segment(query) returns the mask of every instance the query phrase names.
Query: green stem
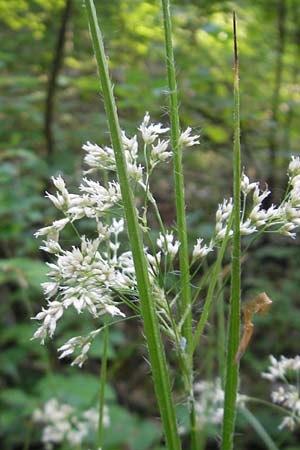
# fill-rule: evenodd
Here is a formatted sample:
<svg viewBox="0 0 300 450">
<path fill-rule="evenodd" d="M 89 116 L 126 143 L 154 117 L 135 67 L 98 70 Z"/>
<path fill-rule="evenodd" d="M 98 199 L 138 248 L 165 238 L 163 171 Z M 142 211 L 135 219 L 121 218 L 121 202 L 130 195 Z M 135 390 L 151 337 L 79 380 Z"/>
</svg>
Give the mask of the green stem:
<svg viewBox="0 0 300 450">
<path fill-rule="evenodd" d="M 218 292 L 220 293 L 220 297 L 218 301 L 217 308 L 217 316 L 218 330 L 217 332 L 218 336 L 217 340 L 218 344 L 218 359 L 219 371 L 221 382 L 222 389 L 224 389 L 225 373 L 225 357 L 224 353 L 226 338 L 224 315 L 225 312 L 224 309 L 223 282 L 222 284 L 221 274 L 220 273 L 218 280 Z"/>
<path fill-rule="evenodd" d="M 294 416 L 293 412 L 290 411 L 279 405 L 269 402 L 269 401 L 253 397 L 245 396 L 245 401 L 248 402 L 264 405 L 268 407 L 273 409 L 273 410 L 285 415 L 290 415 L 288 416 L 294 417 Z"/>
<path fill-rule="evenodd" d="M 244 416 L 249 423 L 260 437 L 266 446 L 267 450 L 279 450 L 279 449 L 266 431 L 265 429 L 255 416 L 245 407 L 244 407 L 240 410 Z"/>
<path fill-rule="evenodd" d="M 192 314 L 191 293 L 189 263 L 189 258 L 185 209 L 184 185 L 184 181 L 182 161 L 182 149 L 179 144 L 180 130 L 178 107 L 178 94 L 175 70 L 175 64 L 172 40 L 172 26 L 169 0 L 162 0 L 162 5 L 165 36 L 165 46 L 170 106 L 171 141 L 174 163 L 173 168 L 175 187 L 175 194 L 178 238 L 180 243 L 179 254 L 180 280 L 181 301 L 179 312 L 181 316 L 186 314 L 182 329 L 182 333 L 186 340 L 186 346 L 188 366 L 187 368 L 190 380 L 190 391 L 192 391 L 193 381 L 192 337 Z M 190 413 L 191 435 L 191 449 L 197 450 L 197 438 L 195 426 L 194 407 L 192 403 Z M 189 393 L 192 397 L 190 400 L 193 404 L 193 394 Z"/>
<path fill-rule="evenodd" d="M 172 27 L 170 9 L 170 4 L 169 0 L 162 0 L 165 36 L 165 44 L 170 107 L 171 139 L 171 143 L 173 152 L 175 192 L 176 204 L 177 222 L 178 238 L 180 242 L 179 256 L 180 272 L 181 296 L 181 307 L 182 313 L 189 309 L 183 328 L 183 334 L 187 341 L 187 351 L 189 355 L 191 351 L 192 333 L 191 289 L 190 284 L 189 259 L 185 210 L 184 187 L 184 182 L 182 162 L 182 149 L 179 144 L 180 128 L 178 110 L 178 99 L 174 57 L 172 39 Z"/>
<path fill-rule="evenodd" d="M 218 281 L 219 276 L 225 251 L 230 237 L 229 234 L 232 226 L 233 214 L 231 214 L 227 227 L 226 233 L 224 238 L 220 249 L 218 253 L 217 259 L 214 265 L 213 272 L 209 285 L 209 286 L 201 316 L 196 328 L 193 338 L 192 349 L 193 354 L 197 346 L 205 325 L 207 321 L 210 309 L 211 304 L 216 286 Z"/>
<path fill-rule="evenodd" d="M 233 243 L 232 264 L 231 287 L 231 296 L 229 316 L 229 327 L 227 343 L 227 351 L 226 372 L 225 391 L 224 412 L 222 436 L 222 450 L 233 450 L 233 439 L 235 427 L 236 411 L 236 404 L 238 387 L 239 365 L 234 362 L 239 343 L 240 329 L 240 290 L 241 286 L 240 275 L 240 260 L 241 256 L 240 247 L 240 181 L 241 172 L 240 153 L 240 128 L 239 103 L 238 55 L 237 50 L 236 27 L 235 13 L 233 13 L 234 53 L 234 145 L 233 168 L 234 172 L 233 191 L 233 222 Z"/>
<path fill-rule="evenodd" d="M 107 353 L 108 349 L 109 331 L 109 326 L 105 326 L 104 333 L 103 352 L 101 362 L 100 384 L 99 401 L 99 412 L 98 429 L 98 433 L 97 448 L 103 448 L 103 419 L 104 415 L 105 395 L 106 376 L 107 372 Z M 105 325 L 107 322 L 105 319 Z"/>
<path fill-rule="evenodd" d="M 191 436 L 191 448 L 197 450 L 199 449 L 200 442 L 199 441 L 199 436 L 197 428 L 197 416 L 196 412 L 195 405 L 194 397 L 192 397 L 191 402 L 190 408 L 191 408 L 190 412 L 190 416 Z"/>
<path fill-rule="evenodd" d="M 143 247 L 134 200 L 127 171 L 126 162 L 122 144 L 121 133 L 112 86 L 109 76 L 107 60 L 105 54 L 102 36 L 98 25 L 96 12 L 93 0 L 86 0 L 85 2 L 91 36 L 94 48 L 105 107 L 115 156 L 117 171 L 124 207 L 128 234 L 131 245 L 140 300 L 146 338 L 156 394 L 163 424 L 167 446 L 168 450 L 181 450 L 181 445 L 177 427 L 174 404 L 172 400 L 170 383 L 166 359 L 159 330 L 159 326 L 152 296 L 147 263 Z"/>
</svg>

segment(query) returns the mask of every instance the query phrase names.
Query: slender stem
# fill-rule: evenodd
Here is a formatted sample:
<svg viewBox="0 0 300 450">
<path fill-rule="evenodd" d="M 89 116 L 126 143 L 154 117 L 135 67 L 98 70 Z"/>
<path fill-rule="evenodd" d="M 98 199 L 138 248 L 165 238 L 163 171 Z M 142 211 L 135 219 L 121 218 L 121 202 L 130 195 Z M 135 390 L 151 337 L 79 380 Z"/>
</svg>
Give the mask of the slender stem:
<svg viewBox="0 0 300 450">
<path fill-rule="evenodd" d="M 116 160 L 116 164 L 127 224 L 127 229 L 132 251 L 141 306 L 141 310 L 152 371 L 155 389 L 164 429 L 167 447 L 170 450 L 181 450 L 181 445 L 177 427 L 174 405 L 172 400 L 170 383 L 166 359 L 160 334 L 158 320 L 152 295 L 147 263 L 143 247 L 136 209 L 134 203 L 133 196 L 127 171 L 126 162 L 122 143 L 120 126 L 111 82 L 109 77 L 108 66 L 105 54 L 102 36 L 98 25 L 96 12 L 93 0 L 86 0 L 85 2 L 91 36 L 95 53 L 109 127 Z"/>
<path fill-rule="evenodd" d="M 271 408 L 279 413 L 286 415 L 288 415 L 294 418 L 294 413 L 290 411 L 279 405 L 269 402 L 269 401 L 253 397 L 245 396 L 245 401 L 248 402 L 255 403 L 267 406 L 267 407 Z"/>
<path fill-rule="evenodd" d="M 172 39 L 172 26 L 169 0 L 162 0 L 165 36 L 165 44 L 167 68 L 170 107 L 171 137 L 171 143 L 173 152 L 175 192 L 177 220 L 178 238 L 180 242 L 179 256 L 180 272 L 181 296 L 181 307 L 182 313 L 189 309 L 183 328 L 183 334 L 187 341 L 187 353 L 191 354 L 192 330 L 191 291 L 190 284 L 189 259 L 187 235 L 187 230 L 185 210 L 184 185 L 183 169 L 182 164 L 182 149 L 179 144 L 180 128 L 178 110 L 178 99 L 174 57 Z"/>
<path fill-rule="evenodd" d="M 199 440 L 199 432 L 197 428 L 197 416 L 196 411 L 194 398 L 192 398 L 190 402 L 190 408 L 191 408 L 190 412 L 190 416 L 191 436 L 191 448 L 197 450 L 199 450 L 200 441 Z"/>
<path fill-rule="evenodd" d="M 97 448 L 103 448 L 103 420 L 104 416 L 105 394 L 106 377 L 107 371 L 107 356 L 109 336 L 109 326 L 105 326 L 104 333 L 103 352 L 101 362 L 100 384 L 99 401 L 99 412 L 98 427 L 98 431 Z M 107 322 L 105 319 L 105 325 Z"/>
<path fill-rule="evenodd" d="M 240 128 L 239 105 L 239 95 L 238 60 L 236 30 L 236 20 L 234 11 L 233 16 L 234 52 L 234 145 L 233 168 L 234 172 L 233 189 L 233 217 L 233 243 L 232 264 L 231 287 L 231 296 L 229 316 L 229 326 L 227 344 L 226 376 L 223 426 L 222 439 L 222 450 L 233 450 L 233 439 L 235 427 L 237 393 L 238 389 L 238 383 L 239 365 L 234 362 L 235 355 L 237 351 L 239 343 L 240 327 L 240 261 L 241 257 L 240 244 L 240 178 L 241 174 L 240 151 Z"/>
<path fill-rule="evenodd" d="M 233 214 L 231 214 L 227 227 L 226 233 L 224 238 L 215 263 L 209 286 L 201 316 L 196 328 L 193 338 L 192 349 L 193 354 L 198 344 L 208 317 L 212 300 L 214 294 L 215 288 L 217 284 L 224 255 L 228 243 L 229 237 L 229 233 L 231 229 L 233 217 Z"/>
<path fill-rule="evenodd" d="M 46 143 L 47 155 L 49 160 L 53 157 L 55 150 L 55 136 L 54 131 L 55 109 L 55 98 L 58 85 L 58 78 L 63 62 L 68 26 L 71 16 L 73 0 L 66 0 L 62 13 L 61 22 L 57 35 L 58 36 L 51 66 L 47 88 L 44 121 L 44 130 Z"/>
<path fill-rule="evenodd" d="M 255 416 L 245 407 L 244 407 L 240 409 L 240 410 L 246 419 L 260 437 L 266 446 L 267 450 L 279 450 L 279 449 L 274 442 L 265 429 Z"/>
<path fill-rule="evenodd" d="M 180 243 L 179 254 L 180 280 L 181 302 L 179 308 L 179 312 L 181 316 L 185 315 L 185 318 L 182 329 L 182 333 L 186 340 L 186 346 L 188 366 L 187 368 L 190 380 L 190 387 L 189 391 L 191 405 L 190 406 L 191 446 L 192 450 L 197 450 L 197 432 L 196 428 L 194 402 L 192 390 L 193 388 L 193 370 L 192 347 L 192 310 L 188 246 L 185 208 L 184 181 L 182 161 L 182 149 L 179 144 L 180 128 L 178 109 L 178 93 L 176 80 L 174 56 L 172 38 L 172 25 L 169 0 L 162 0 L 162 5 L 165 36 L 165 46 L 170 106 L 171 142 L 173 153 L 174 164 L 173 168 L 175 187 L 175 192 L 177 223 L 178 237 Z"/>
<path fill-rule="evenodd" d="M 218 289 L 220 297 L 218 301 L 217 310 L 217 317 L 218 329 L 217 333 L 218 335 L 217 339 L 218 351 L 218 363 L 222 389 L 224 389 L 225 375 L 225 358 L 224 351 L 226 339 L 225 325 L 224 314 L 225 313 L 224 308 L 223 284 L 221 277 L 223 276 L 220 272 L 218 280 Z"/>
</svg>

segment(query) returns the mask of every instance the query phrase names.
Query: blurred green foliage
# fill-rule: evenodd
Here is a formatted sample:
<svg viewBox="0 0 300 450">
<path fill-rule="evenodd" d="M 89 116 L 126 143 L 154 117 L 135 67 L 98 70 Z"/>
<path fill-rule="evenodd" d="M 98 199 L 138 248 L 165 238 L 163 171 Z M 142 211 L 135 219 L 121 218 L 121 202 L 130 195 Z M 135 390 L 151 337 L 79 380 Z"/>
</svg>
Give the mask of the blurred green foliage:
<svg viewBox="0 0 300 450">
<path fill-rule="evenodd" d="M 41 449 L 39 429 L 31 421 L 32 410 L 54 397 L 83 409 L 96 405 L 101 352 L 101 336 L 95 341 L 90 360 L 81 371 L 58 361 L 55 348 L 78 330 L 79 335 L 90 325 L 85 317 L 71 316 L 59 330 L 55 346 L 50 342 L 44 347 L 30 340 L 36 325 L 30 319 L 45 303 L 39 285 L 45 280 L 47 268 L 33 234 L 39 227 L 52 221 L 56 212 L 43 197 L 44 190 L 51 189 L 49 177 L 62 172 L 71 186 L 77 183 L 82 165 L 81 146 L 87 139 L 108 145 L 109 138 L 84 9 L 80 0 L 73 0 L 64 38 L 64 50 L 53 93 L 54 111 L 51 125 L 54 149 L 50 154 L 45 133 L 45 105 L 65 7 L 65 0 L 28 0 L 8 1 L 0 0 L 0 66 L 1 70 L 0 133 L 0 241 L 1 329 L 0 340 L 3 351 L 0 356 L 1 450 Z M 186 183 L 191 243 L 199 236 L 209 236 L 217 203 L 230 193 L 232 138 L 232 47 L 231 10 L 237 10 L 240 61 L 242 140 L 243 162 L 251 176 L 271 182 L 275 200 L 282 192 L 286 166 L 291 154 L 297 154 L 300 134 L 300 3 L 295 0 L 244 0 L 237 2 L 218 0 L 174 0 L 172 4 L 182 127 L 191 125 L 201 132 L 202 144 L 199 149 L 185 152 Z M 132 133 L 147 109 L 158 120 L 165 122 L 167 109 L 162 20 L 159 1 L 125 0 L 97 1 L 96 5 L 105 36 L 122 126 Z M 264 289 L 275 302 L 269 314 L 256 320 L 255 337 L 241 364 L 242 392 L 268 399 L 267 383 L 260 378 L 260 372 L 266 368 L 268 354 L 292 356 L 298 353 L 300 315 L 298 305 L 300 255 L 297 243 L 270 239 L 258 243 L 247 257 L 244 266 L 244 298 Z M 112 330 L 109 352 L 109 382 L 106 392 L 111 419 L 111 431 L 105 434 L 105 446 L 107 450 L 160 448 L 160 429 L 158 423 L 150 418 L 157 414 L 148 367 L 145 362 L 141 324 L 130 321 Z M 167 224 L 173 225 L 174 214 L 170 166 L 161 171 L 153 187 Z M 297 449 L 297 434 L 278 433 L 279 417 L 261 409 L 254 411 L 277 442 L 289 449 Z M 200 351 L 199 378 L 214 374 L 214 336 L 207 331 L 207 352 Z M 239 449 L 263 448 L 253 431 L 241 421 Z"/>
</svg>

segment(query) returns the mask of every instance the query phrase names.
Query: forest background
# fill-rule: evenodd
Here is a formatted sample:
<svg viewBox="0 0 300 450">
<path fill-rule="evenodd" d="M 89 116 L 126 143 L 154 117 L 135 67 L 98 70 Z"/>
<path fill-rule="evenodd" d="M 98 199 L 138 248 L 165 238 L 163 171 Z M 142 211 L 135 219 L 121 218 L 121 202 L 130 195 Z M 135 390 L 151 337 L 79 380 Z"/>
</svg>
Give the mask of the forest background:
<svg viewBox="0 0 300 450">
<path fill-rule="evenodd" d="M 38 228 L 53 221 L 56 211 L 44 198 L 44 191 L 50 188 L 50 176 L 62 173 L 71 187 L 78 184 L 83 164 L 82 144 L 88 141 L 110 144 L 84 8 L 80 0 L 32 0 L 0 1 L 0 66 L 1 70 L 0 135 L 0 245 L 1 321 L 0 342 L 3 349 L 0 359 L 1 450 L 40 449 L 40 431 L 31 419 L 33 411 L 54 396 L 79 408 L 91 407 L 97 396 L 101 349 L 101 336 L 95 341 L 89 362 L 80 370 L 57 360 L 56 348 L 77 329 L 79 335 L 88 325 L 84 317 L 74 315 L 60 328 L 56 341 L 43 346 L 30 339 L 37 326 L 30 319 L 46 304 L 39 284 L 46 279 L 45 259 L 33 234 Z M 184 158 L 190 248 L 199 236 L 210 236 L 217 204 L 230 195 L 232 179 L 233 91 L 232 8 L 237 11 L 240 66 L 242 159 L 248 174 L 271 187 L 274 201 L 282 196 L 290 154 L 299 155 L 300 121 L 300 3 L 296 0 L 243 0 L 236 2 L 213 0 L 172 1 L 178 82 L 180 95 L 180 118 L 183 129 L 190 124 L 201 136 L 201 145 L 185 152 Z M 95 1 L 105 38 L 122 127 L 132 135 L 147 110 L 155 120 L 167 123 L 166 81 L 161 7 L 159 1 L 125 0 Z M 256 320 L 255 337 L 241 362 L 241 392 L 264 399 L 269 399 L 268 384 L 260 374 L 268 367 L 268 354 L 292 356 L 299 354 L 299 313 L 300 261 L 299 242 L 277 239 L 275 244 L 271 238 L 260 240 L 247 256 L 243 269 L 243 299 L 255 291 L 266 291 L 274 303 L 269 314 Z M 140 322 L 129 321 L 112 329 L 110 339 L 107 396 L 111 425 L 105 432 L 106 450 L 160 448 L 156 407 Z M 157 173 L 153 187 L 166 223 L 171 227 L 174 222 L 171 166 L 167 165 Z M 264 408 L 253 407 L 252 411 L 282 448 L 296 449 L 300 432 L 278 431 L 280 417 Z M 212 325 L 206 329 L 205 350 L 200 350 L 201 370 L 196 376 L 200 379 L 213 379 L 216 347 Z M 238 429 L 243 436 L 239 449 L 264 448 L 250 426 L 241 421 Z M 206 448 L 215 448 L 216 442 L 208 437 Z"/>
</svg>

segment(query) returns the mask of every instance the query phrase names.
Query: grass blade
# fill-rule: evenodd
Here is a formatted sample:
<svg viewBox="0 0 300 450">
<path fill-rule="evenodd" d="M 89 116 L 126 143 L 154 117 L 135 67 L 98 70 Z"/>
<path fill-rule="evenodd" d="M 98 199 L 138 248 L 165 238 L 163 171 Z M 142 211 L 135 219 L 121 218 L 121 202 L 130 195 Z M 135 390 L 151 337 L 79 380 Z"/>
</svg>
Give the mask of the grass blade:
<svg viewBox="0 0 300 450">
<path fill-rule="evenodd" d="M 244 416 L 249 423 L 260 437 L 268 450 L 279 450 L 279 449 L 266 431 L 265 429 L 254 415 L 247 408 L 243 407 L 241 411 Z"/>
<path fill-rule="evenodd" d="M 183 334 L 187 341 L 187 353 L 191 354 L 192 334 L 192 321 L 191 298 L 189 263 L 189 258 L 185 209 L 184 182 L 182 159 L 182 150 L 179 144 L 180 128 L 178 110 L 178 93 L 176 79 L 174 54 L 172 40 L 172 26 L 169 0 L 162 0 L 163 17 L 164 21 L 166 58 L 170 108 L 171 140 L 174 164 L 174 171 L 175 193 L 177 221 L 178 237 L 180 243 L 179 254 L 180 274 L 181 296 L 181 308 L 183 314 L 188 311 L 183 327 Z"/>
<path fill-rule="evenodd" d="M 237 393 L 238 389 L 239 368 L 239 364 L 234 361 L 239 344 L 240 328 L 240 291 L 241 287 L 240 262 L 241 258 L 240 243 L 240 179 L 241 175 L 240 136 L 239 97 L 239 89 L 238 58 L 236 28 L 236 20 L 235 13 L 233 13 L 234 54 L 234 144 L 233 167 L 234 176 L 233 185 L 233 241 L 232 264 L 231 287 L 231 296 L 229 316 L 229 326 L 227 342 L 227 351 L 226 372 L 225 391 L 224 412 L 222 436 L 222 450 L 233 450 L 233 439 L 235 427 Z"/>
<path fill-rule="evenodd" d="M 155 389 L 164 429 L 167 446 L 169 450 L 180 450 L 181 446 L 177 428 L 174 406 L 172 401 L 170 384 L 166 360 L 160 334 L 158 321 L 154 306 L 148 272 L 148 267 L 144 252 L 139 225 L 126 165 L 121 136 L 119 121 L 105 54 L 102 36 L 98 24 L 96 12 L 93 0 L 86 0 L 85 2 L 92 41 L 96 58 L 104 102 L 116 161 L 117 171 L 119 179 L 127 224 L 127 229 L 132 251 L 134 262 L 145 332 Z"/>
</svg>

